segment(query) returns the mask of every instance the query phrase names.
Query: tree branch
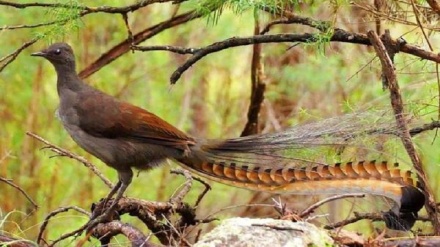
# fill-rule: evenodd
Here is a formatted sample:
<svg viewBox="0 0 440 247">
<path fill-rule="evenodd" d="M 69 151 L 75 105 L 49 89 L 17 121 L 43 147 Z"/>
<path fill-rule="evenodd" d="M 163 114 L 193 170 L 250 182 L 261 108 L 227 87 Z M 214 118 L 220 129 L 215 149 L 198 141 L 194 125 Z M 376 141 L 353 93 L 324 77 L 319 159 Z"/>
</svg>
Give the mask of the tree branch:
<svg viewBox="0 0 440 247">
<path fill-rule="evenodd" d="M 10 63 L 14 61 L 19 54 L 25 49 L 33 44 L 39 40 L 39 38 L 35 38 L 25 43 L 20 47 L 13 52 L 1 58 L 0 59 L 0 72 L 2 72 Z"/>
<path fill-rule="evenodd" d="M 82 10 L 87 13 L 100 13 L 121 14 L 135 11 L 141 8 L 145 7 L 154 3 L 173 2 L 175 0 L 141 0 L 133 4 L 125 6 L 119 7 L 104 6 L 94 7 L 90 7 L 82 5 L 67 4 L 55 3 L 42 3 L 38 2 L 30 3 L 17 3 L 6 1 L 0 1 L 0 5 L 8 6 L 20 9 L 23 9 L 32 7 L 55 8 L 62 8 L 69 9 L 74 8 Z"/>
<path fill-rule="evenodd" d="M 299 217 L 302 218 L 307 217 L 312 213 L 318 208 L 324 204 L 325 204 L 332 201 L 339 200 L 345 198 L 349 198 L 353 197 L 358 198 L 365 197 L 365 194 L 358 193 L 354 193 L 352 194 L 345 194 L 332 196 L 319 201 L 313 204 L 304 210 L 299 214 Z"/>
<path fill-rule="evenodd" d="M 67 150 L 61 148 L 53 144 L 39 136 L 38 135 L 31 132 L 26 132 L 27 135 L 45 144 L 47 148 L 54 152 L 58 155 L 60 156 L 64 156 L 78 161 L 88 168 L 104 182 L 109 188 L 113 188 L 113 183 L 104 176 L 96 167 L 96 166 L 91 163 L 84 158 L 73 153 Z"/>
<path fill-rule="evenodd" d="M 380 213 L 362 213 L 354 212 L 354 217 L 331 224 L 325 225 L 324 228 L 325 229 L 329 230 L 334 229 L 341 227 L 366 219 L 373 221 L 384 221 L 384 216 Z M 425 217 L 420 217 L 416 220 L 421 221 L 430 221 L 430 219 Z"/>
<path fill-rule="evenodd" d="M 299 24 L 311 27 L 316 29 L 322 32 L 324 32 L 328 31 L 331 26 L 331 22 L 318 20 L 308 17 L 299 16 L 288 10 L 278 8 L 276 11 L 278 15 L 282 15 L 285 19 L 281 20 L 276 20 L 272 22 L 269 23 L 260 33 L 260 34 L 264 34 L 268 32 L 272 26 L 279 24 Z M 273 8 L 263 7 L 262 9 L 267 12 L 269 13 L 273 13 Z"/>
<path fill-rule="evenodd" d="M 0 234 L 0 246 L 17 247 L 34 247 L 36 246 L 34 242 L 29 240 L 24 239 L 20 239 L 12 237 L 6 235 L 5 236 L 3 232 L 1 233 Z"/>
<path fill-rule="evenodd" d="M 38 206 L 34 200 L 19 186 L 14 183 L 13 183 L 11 179 L 7 179 L 0 177 L 0 181 L 1 181 L 7 184 L 16 189 L 27 198 L 27 200 L 35 207 L 33 208 L 38 208 Z"/>
<path fill-rule="evenodd" d="M 190 11 L 183 14 L 174 17 L 166 21 L 160 23 L 144 30 L 136 34 L 132 38 L 128 38 L 115 46 L 103 54 L 95 61 L 80 72 L 79 76 L 84 79 L 96 72 L 100 69 L 118 58 L 124 54 L 131 50 L 132 45 L 138 44 L 150 38 L 163 31 L 173 27 L 201 17 L 202 15 L 201 13 L 197 13 L 194 11 Z"/>
<path fill-rule="evenodd" d="M 251 68 L 251 92 L 250 101 L 247 114 L 247 122 L 240 136 L 245 136 L 259 133 L 259 117 L 261 106 L 263 102 L 265 89 L 266 88 L 264 70 L 263 64 L 261 60 L 261 44 L 253 44 L 253 50 Z M 255 21 L 254 34 L 256 35 L 260 32 L 259 21 L 258 16 L 255 16 Z"/>
<path fill-rule="evenodd" d="M 170 78 L 170 83 L 174 85 L 184 72 L 201 59 L 207 55 L 213 53 L 229 48 L 254 44 L 269 43 L 294 42 L 303 43 L 313 43 L 319 41 L 319 33 L 314 33 L 292 34 L 282 33 L 284 34 L 266 35 L 257 35 L 246 37 L 235 37 L 214 43 L 202 48 L 197 48 L 197 51 L 182 65 L 173 72 Z M 329 39 L 330 42 L 341 42 L 366 45 L 371 45 L 371 43 L 367 36 L 363 34 L 348 32 L 341 29 L 335 29 L 332 35 Z M 392 40 L 393 44 L 399 44 L 398 46 L 401 52 L 407 53 L 418 57 L 436 62 L 440 62 L 440 55 L 429 51 L 424 50 L 415 46 L 407 44 L 402 44 L 398 41 Z"/>
<path fill-rule="evenodd" d="M 90 216 L 90 213 L 89 213 L 83 209 L 75 206 L 70 206 L 68 207 L 62 207 L 55 210 L 49 213 L 45 218 L 42 225 L 41 225 L 39 233 L 37 238 L 37 242 L 38 244 L 42 244 L 41 242 L 43 239 L 43 234 L 48 224 L 50 219 L 60 213 L 66 212 L 70 210 L 74 210 L 88 216 Z"/>
<path fill-rule="evenodd" d="M 421 162 L 411 138 L 410 131 L 404 114 L 403 103 L 394 68 L 392 61 L 388 55 L 386 48 L 377 34 L 373 31 L 369 31 L 368 35 L 381 62 L 384 76 L 386 79 L 390 93 L 391 104 L 395 114 L 397 125 L 401 132 L 401 140 L 416 170 L 421 189 L 425 192 L 426 198 L 425 207 L 434 227 L 436 234 L 440 234 L 440 223 L 437 217 L 437 208 L 433 194 L 429 186 L 428 181 Z M 386 32 L 385 35 L 390 34 Z"/>
<path fill-rule="evenodd" d="M 106 223 L 101 223 L 96 226 L 93 231 L 93 235 L 100 240 L 102 246 L 108 246 L 112 237 L 121 234 L 127 237 L 132 247 L 150 247 L 159 246 L 153 244 L 148 241 L 149 238 L 145 236 L 142 232 L 133 226 L 129 224 L 123 223 L 119 221 L 113 221 Z"/>
</svg>

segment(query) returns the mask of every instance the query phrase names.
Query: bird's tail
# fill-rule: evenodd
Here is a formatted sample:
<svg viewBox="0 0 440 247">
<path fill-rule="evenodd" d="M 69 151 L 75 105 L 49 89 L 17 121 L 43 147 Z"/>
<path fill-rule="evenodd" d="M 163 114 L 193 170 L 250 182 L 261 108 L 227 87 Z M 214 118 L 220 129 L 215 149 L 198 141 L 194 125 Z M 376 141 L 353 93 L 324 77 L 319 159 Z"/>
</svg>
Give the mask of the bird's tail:
<svg viewBox="0 0 440 247">
<path fill-rule="evenodd" d="M 323 147 L 345 146 L 349 145 L 354 136 L 380 131 L 395 134 L 394 130 L 388 127 L 384 128 L 375 125 L 375 129 L 369 129 L 364 126 L 356 126 L 356 120 L 342 127 L 340 122 L 332 120 L 326 124 L 310 124 L 305 126 L 293 128 L 277 133 L 244 137 L 219 141 L 200 141 L 198 145 L 192 146 L 187 156 L 179 160 L 185 168 L 210 179 L 222 183 L 247 189 L 277 193 L 304 194 L 331 194 L 364 193 L 383 196 L 388 198 L 395 202 L 395 206 L 384 215 L 388 227 L 394 229 L 407 230 L 412 227 L 417 217 L 417 212 L 423 207 L 425 199 L 424 195 L 419 189 L 410 171 L 403 170 L 396 164 L 389 164 L 385 162 L 366 161 L 329 164 L 313 161 L 304 150 L 313 149 L 319 150 Z"/>
<path fill-rule="evenodd" d="M 334 194 L 363 193 L 387 197 L 395 203 L 395 207 L 383 215 L 388 228 L 400 230 L 409 230 L 415 222 L 418 212 L 424 205 L 424 195 L 417 187 L 409 171 L 403 171 L 395 165 L 390 168 L 385 161 L 378 163 L 374 161 L 328 165 L 316 164 L 302 169 L 294 168 L 288 164 L 282 169 L 274 169 L 269 166 L 252 166 L 235 163 L 215 162 L 216 161 L 197 162 L 182 160 L 184 167 L 206 178 L 225 184 L 247 189 L 277 193 L 313 195 L 324 194 Z"/>
</svg>

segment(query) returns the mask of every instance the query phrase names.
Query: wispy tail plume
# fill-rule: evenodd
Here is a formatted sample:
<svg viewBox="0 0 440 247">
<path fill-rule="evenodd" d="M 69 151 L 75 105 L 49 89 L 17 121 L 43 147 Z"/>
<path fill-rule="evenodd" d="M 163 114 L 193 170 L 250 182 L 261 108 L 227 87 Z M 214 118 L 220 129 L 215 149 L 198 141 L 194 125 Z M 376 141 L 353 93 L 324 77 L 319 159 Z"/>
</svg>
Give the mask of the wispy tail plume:
<svg viewBox="0 0 440 247">
<path fill-rule="evenodd" d="M 369 149 L 362 142 L 364 137 L 383 135 L 399 136 L 392 119 L 386 118 L 379 118 L 373 119 L 367 114 L 354 114 L 339 118 L 328 119 L 324 121 L 291 128 L 281 132 L 261 135 L 256 135 L 225 140 L 217 140 L 199 141 L 198 145 L 192 146 L 188 156 L 179 160 L 188 169 L 208 178 L 225 184 L 255 190 L 279 193 L 302 194 L 327 194 L 364 193 L 383 196 L 388 198 L 395 202 L 395 206 L 388 212 L 384 214 L 387 225 L 391 229 L 407 230 L 411 228 L 415 221 L 418 212 L 424 204 L 424 195 L 417 187 L 412 177 L 411 172 L 400 169 L 396 164 L 390 165 L 385 162 L 365 161 L 330 164 L 324 161 L 320 161 L 319 156 L 324 156 L 335 148 L 356 147 L 362 149 Z"/>
</svg>

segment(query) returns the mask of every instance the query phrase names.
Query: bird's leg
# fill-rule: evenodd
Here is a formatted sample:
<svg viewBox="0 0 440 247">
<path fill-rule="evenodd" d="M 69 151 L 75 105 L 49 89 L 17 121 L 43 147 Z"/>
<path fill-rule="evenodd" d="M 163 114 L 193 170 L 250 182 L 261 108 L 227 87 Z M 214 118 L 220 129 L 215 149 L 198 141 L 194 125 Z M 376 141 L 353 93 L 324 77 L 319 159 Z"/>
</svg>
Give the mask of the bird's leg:
<svg viewBox="0 0 440 247">
<path fill-rule="evenodd" d="M 111 190 L 102 203 L 101 203 L 94 209 L 90 218 L 92 220 L 96 218 L 101 215 L 106 206 L 113 196 L 120 188 L 122 184 L 122 181 L 119 179 L 117 183 L 113 186 Z"/>
<path fill-rule="evenodd" d="M 133 173 L 130 169 L 129 172 L 123 173 L 119 172 L 119 175 L 120 179 L 118 183 L 120 182 L 121 184 L 119 189 L 112 203 L 105 211 L 103 215 L 106 217 L 110 216 L 110 215 L 116 207 L 119 201 L 122 197 L 128 186 L 131 182 L 132 181 Z M 105 199 L 108 200 L 112 198 L 110 198 Z M 112 191 L 109 193 L 112 193 L 113 189 Z M 115 193 L 114 191 L 113 194 Z"/>
<path fill-rule="evenodd" d="M 118 171 L 119 179 L 118 183 L 114 186 L 105 200 L 104 205 L 103 203 L 104 208 L 107 203 L 116 192 L 117 191 L 116 197 L 114 199 L 111 205 L 101 214 L 94 214 L 90 220 L 87 224 L 87 232 L 93 228 L 95 226 L 100 223 L 105 221 L 109 218 L 116 207 L 119 201 L 122 197 L 127 188 L 131 182 L 132 181 L 133 173 L 131 169 L 127 170 L 121 171 Z"/>
<path fill-rule="evenodd" d="M 108 202 L 113 196 L 120 188 L 122 184 L 122 182 L 123 181 L 119 180 L 118 181 L 116 184 L 111 190 L 105 199 L 104 203 L 104 207 L 106 206 Z"/>
</svg>

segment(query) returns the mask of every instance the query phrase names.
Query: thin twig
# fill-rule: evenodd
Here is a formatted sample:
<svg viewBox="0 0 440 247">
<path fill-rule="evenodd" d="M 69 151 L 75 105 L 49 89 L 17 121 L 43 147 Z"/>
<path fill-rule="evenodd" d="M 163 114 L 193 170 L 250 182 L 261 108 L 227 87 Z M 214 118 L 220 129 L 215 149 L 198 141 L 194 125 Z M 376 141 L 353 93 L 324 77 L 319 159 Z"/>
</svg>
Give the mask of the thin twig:
<svg viewBox="0 0 440 247">
<path fill-rule="evenodd" d="M 383 215 L 379 213 L 365 213 L 353 212 L 354 216 L 354 217 L 343 220 L 342 221 L 331 224 L 325 225 L 324 228 L 325 229 L 329 230 L 341 227 L 366 219 L 373 221 L 383 221 Z M 426 217 L 418 217 L 417 220 L 425 222 L 430 221 L 430 219 Z"/>
<path fill-rule="evenodd" d="M 274 21 L 270 23 L 264 28 L 263 29 L 260 34 L 264 34 L 268 32 L 272 26 L 279 24 L 299 24 L 311 27 L 316 29 L 322 32 L 326 32 L 331 26 L 331 23 L 327 21 L 323 21 L 314 19 L 313 18 L 300 16 L 288 10 L 280 8 L 276 9 L 277 14 L 278 14 L 284 17 L 286 19 L 278 20 Z M 272 9 L 274 8 L 262 7 L 262 10 L 267 11 L 265 12 L 271 13 L 275 10 Z"/>
<path fill-rule="evenodd" d="M 63 240 L 68 238 L 71 237 L 80 235 L 80 234 L 86 230 L 87 226 L 87 224 L 84 225 L 78 229 L 68 233 L 62 235 L 57 239 L 52 242 L 48 247 L 52 247 L 57 246 L 56 244 Z"/>
<path fill-rule="evenodd" d="M 415 136 L 416 135 L 424 132 L 430 130 L 439 129 L 440 127 L 440 121 L 433 121 L 430 123 L 424 124 L 421 126 L 415 127 L 409 130 L 411 136 Z"/>
<path fill-rule="evenodd" d="M 203 180 L 200 178 L 195 176 L 190 173 L 188 174 L 192 177 L 191 178 L 199 182 L 205 186 L 205 188 L 203 192 L 199 195 L 194 205 L 194 207 L 197 207 L 208 191 L 211 190 L 211 186 Z M 186 176 L 184 170 L 180 169 L 175 169 L 170 171 L 170 173 L 174 174 L 178 174 Z"/>
<path fill-rule="evenodd" d="M 167 224 L 172 232 L 174 233 L 173 235 L 177 237 L 178 237 L 179 242 L 174 244 L 183 247 L 188 247 L 192 245 L 183 237 L 181 231 L 180 233 L 168 218 L 164 216 L 164 220 Z M 176 241 L 175 239 L 172 240 Z"/>
<path fill-rule="evenodd" d="M 411 4 L 413 9 L 414 14 L 416 18 L 417 23 L 423 35 L 425 40 L 429 47 L 431 51 L 434 51 L 433 46 L 427 35 L 421 22 L 419 16 L 419 10 L 414 2 L 414 0 L 411 0 Z M 437 62 L 435 68 L 436 72 L 437 86 L 438 86 L 437 91 L 438 89 L 439 103 L 440 101 L 440 84 L 439 67 Z M 434 11 L 438 14 L 440 13 L 439 6 L 439 4 L 435 1 L 427 1 L 428 3 Z M 440 106 L 438 112 L 440 119 Z"/>
<path fill-rule="evenodd" d="M 419 14 L 419 10 L 416 6 L 414 2 L 414 0 L 410 0 L 413 11 L 416 18 L 417 25 L 418 25 L 422 33 L 424 38 L 428 45 L 431 51 L 433 51 L 433 47 L 428 37 L 420 20 Z"/>
<path fill-rule="evenodd" d="M 24 29 L 29 29 L 36 28 L 44 26 L 47 26 L 55 24 L 61 23 L 64 21 L 62 20 L 56 20 L 58 21 L 54 21 L 42 23 L 28 25 L 24 24 L 23 25 L 7 26 L 2 26 L 0 27 L 0 31 L 3 30 L 7 30 Z"/>
<path fill-rule="evenodd" d="M 128 36 L 128 40 L 130 40 L 132 45 L 135 43 L 133 43 L 134 41 L 133 36 L 128 20 L 128 15 L 129 14 L 125 13 L 120 14 L 122 15 L 123 20 L 126 27 Z"/>
<path fill-rule="evenodd" d="M 383 220 L 383 216 L 379 213 L 367 213 L 363 214 L 356 212 L 352 213 L 355 215 L 354 217 L 343 220 L 342 221 L 331 224 L 325 225 L 324 228 L 328 230 L 337 228 L 345 226 L 349 224 L 351 224 L 361 220 L 367 219 L 373 221 L 381 221 Z"/>
<path fill-rule="evenodd" d="M 26 132 L 27 135 L 30 136 L 43 143 L 52 151 L 57 154 L 61 156 L 64 156 L 78 161 L 88 168 L 104 182 L 109 188 L 113 188 L 113 183 L 109 180 L 99 171 L 97 167 L 88 161 L 84 158 L 73 153 L 67 150 L 61 148 L 53 144 L 36 134 L 31 132 Z"/>
<path fill-rule="evenodd" d="M 185 178 L 186 180 L 179 192 L 174 195 L 169 199 L 170 203 L 174 204 L 178 204 L 182 203 L 183 198 L 187 195 L 191 188 L 193 179 L 189 171 L 180 169 L 175 169 L 177 170 L 172 170 L 171 173 L 182 174 Z"/>
<path fill-rule="evenodd" d="M 203 184 L 205 187 L 201 194 L 200 193 L 194 205 L 194 207 L 196 207 L 200 204 L 201 200 L 202 200 L 209 190 L 211 190 L 211 186 L 203 180 L 197 177 L 193 177 L 195 180 Z"/>
<path fill-rule="evenodd" d="M 16 59 L 16 58 L 22 51 L 36 42 L 41 38 L 39 38 L 37 37 L 25 43 L 21 46 L 11 53 L 1 58 L 0 59 L 0 72 L 2 72 L 6 66 L 7 66 Z"/>
<path fill-rule="evenodd" d="M 38 206 L 34 200 L 19 186 L 13 183 L 11 179 L 7 179 L 0 177 L 0 181 L 1 181 L 7 184 L 16 189 L 26 197 L 28 201 L 30 201 L 34 208 L 38 208 Z"/>
<path fill-rule="evenodd" d="M 6 236 L 3 230 L 1 233 L 0 231 L 0 246 L 14 247 L 36 247 L 35 242 L 30 240 L 17 238 L 15 237 L 11 237 L 7 235 Z"/>
<path fill-rule="evenodd" d="M 90 216 L 90 213 L 83 209 L 75 206 L 71 206 L 67 207 L 62 207 L 55 210 L 49 213 L 45 218 L 42 225 L 41 225 L 39 233 L 37 239 L 37 243 L 40 244 L 41 244 L 43 234 L 49 222 L 50 218 L 51 218 L 60 213 L 66 212 L 72 209 L 85 215 Z"/>
<path fill-rule="evenodd" d="M 319 207 L 329 202 L 340 199 L 353 197 L 358 198 L 365 197 L 365 194 L 359 193 L 352 193 L 354 194 L 349 194 L 337 195 L 330 197 L 324 199 L 319 201 L 318 202 L 313 204 L 306 209 L 302 211 L 299 215 L 302 218 L 309 216 L 312 213 Z"/>
</svg>

